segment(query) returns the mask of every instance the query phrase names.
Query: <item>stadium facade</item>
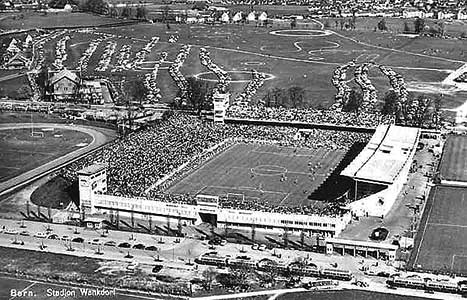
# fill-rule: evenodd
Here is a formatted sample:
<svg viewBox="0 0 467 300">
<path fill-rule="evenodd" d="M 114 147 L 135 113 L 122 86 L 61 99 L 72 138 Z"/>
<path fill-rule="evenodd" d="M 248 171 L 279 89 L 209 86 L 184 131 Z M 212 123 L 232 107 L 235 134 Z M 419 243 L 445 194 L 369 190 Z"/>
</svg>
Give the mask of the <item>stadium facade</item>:
<svg viewBox="0 0 467 300">
<path fill-rule="evenodd" d="M 354 201 L 350 201 L 350 210 L 343 210 L 341 214 L 333 215 L 281 213 L 228 208 L 224 208 L 220 205 L 218 196 L 208 195 L 197 195 L 195 201 L 191 204 L 177 203 L 166 201 L 152 200 L 140 197 L 132 198 L 106 194 L 107 188 L 107 175 L 103 166 L 92 165 L 78 172 L 79 176 L 80 202 L 92 214 L 116 215 L 141 219 L 166 222 L 180 222 L 187 225 L 196 225 L 205 222 L 221 227 L 256 230 L 281 233 L 287 231 L 294 235 L 303 232 L 310 234 L 320 234 L 326 237 L 337 237 L 350 221 L 353 215 L 385 215 L 390 209 L 407 178 L 417 146 L 420 135 L 420 130 L 416 128 L 410 128 L 391 125 L 380 125 L 370 141 L 358 156 L 342 171 L 341 175 L 351 177 L 355 182 Z"/>
</svg>

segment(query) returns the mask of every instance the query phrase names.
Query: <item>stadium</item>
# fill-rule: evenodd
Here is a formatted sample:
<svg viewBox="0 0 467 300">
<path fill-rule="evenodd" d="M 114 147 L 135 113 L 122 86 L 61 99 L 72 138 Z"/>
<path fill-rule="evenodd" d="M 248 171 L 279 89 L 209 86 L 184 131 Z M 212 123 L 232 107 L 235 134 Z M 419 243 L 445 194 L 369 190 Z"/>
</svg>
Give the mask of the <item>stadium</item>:
<svg viewBox="0 0 467 300">
<path fill-rule="evenodd" d="M 164 221 L 168 219 L 188 225 L 207 223 L 223 228 L 253 229 L 279 233 L 287 231 L 297 235 L 302 232 L 330 237 L 336 237 L 350 221 L 353 215 L 384 215 L 388 211 L 406 179 L 418 141 L 420 130 L 391 125 L 380 125 L 373 134 L 311 128 L 306 130 L 291 127 L 279 126 L 224 124 L 213 124 L 188 115 L 175 113 L 153 128 L 137 132 L 70 166 L 62 172 L 64 176 L 79 177 L 80 202 L 91 214 L 105 217 L 116 215 Z M 381 174 L 371 182 L 365 175 L 369 173 Z"/>
</svg>

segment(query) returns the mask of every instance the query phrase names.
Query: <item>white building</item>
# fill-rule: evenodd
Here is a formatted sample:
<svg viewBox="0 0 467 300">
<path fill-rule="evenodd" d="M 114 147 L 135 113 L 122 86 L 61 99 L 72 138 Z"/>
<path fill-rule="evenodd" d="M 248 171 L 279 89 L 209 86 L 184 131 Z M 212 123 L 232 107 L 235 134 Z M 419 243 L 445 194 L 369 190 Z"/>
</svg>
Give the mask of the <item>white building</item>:
<svg viewBox="0 0 467 300">
<path fill-rule="evenodd" d="M 230 17 L 228 12 L 224 12 L 221 16 L 221 22 L 224 23 L 229 23 L 230 21 Z"/>
<path fill-rule="evenodd" d="M 214 116 L 214 122 L 219 123 L 224 123 L 225 115 L 226 117 L 226 112 L 229 106 L 230 93 L 222 93 L 216 92 L 213 96 Z"/>
<path fill-rule="evenodd" d="M 130 216 L 141 219 L 149 219 L 166 222 L 168 218 L 186 225 L 195 225 L 206 222 L 221 228 L 228 226 L 229 228 L 250 229 L 255 226 L 256 230 L 263 231 L 281 233 L 285 230 L 293 234 L 300 234 L 302 231 L 309 234 L 320 234 L 326 237 L 333 237 L 339 234 L 350 221 L 351 217 L 350 213 L 346 213 L 341 216 L 312 215 L 264 212 L 238 209 L 222 208 L 219 204 L 219 198 L 215 196 L 203 195 L 197 195 L 195 204 L 186 204 L 149 200 L 145 198 L 131 198 L 109 195 L 105 194 L 107 188 L 105 167 L 101 165 L 93 165 L 79 171 L 79 186 L 80 202 L 84 207 L 89 209 L 91 214 L 110 215 Z"/>
<path fill-rule="evenodd" d="M 359 216 L 366 215 L 379 216 L 386 215 L 389 211 L 407 179 L 408 174 L 413 161 L 420 135 L 420 129 L 416 128 L 391 125 L 380 125 L 366 146 L 359 154 L 340 174 L 349 177 L 353 179 L 355 183 L 354 194 L 354 201 L 350 203 L 351 210 L 354 214 Z"/>
</svg>

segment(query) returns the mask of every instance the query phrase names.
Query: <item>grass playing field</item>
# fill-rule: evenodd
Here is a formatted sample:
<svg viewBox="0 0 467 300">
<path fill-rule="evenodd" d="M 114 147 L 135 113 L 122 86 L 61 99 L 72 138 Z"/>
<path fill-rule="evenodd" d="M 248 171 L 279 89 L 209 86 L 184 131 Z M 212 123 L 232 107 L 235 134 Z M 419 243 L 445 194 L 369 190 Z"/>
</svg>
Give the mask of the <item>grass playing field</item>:
<svg viewBox="0 0 467 300">
<path fill-rule="evenodd" d="M 280 300 L 364 300 L 362 299 L 369 300 L 421 300 L 426 298 L 403 295 L 387 294 L 375 292 L 368 291 L 354 290 L 345 290 L 343 291 L 314 291 L 280 295 L 277 299 Z"/>
<path fill-rule="evenodd" d="M 411 265 L 416 269 L 462 274 L 467 274 L 467 250 L 465 246 L 465 241 L 467 241 L 467 220 L 465 216 L 467 209 L 466 199 L 467 195 L 467 189 L 463 188 L 437 186 L 431 193 L 426 206 L 419 231 L 417 235 L 413 253 L 412 253 L 409 265 Z"/>
<path fill-rule="evenodd" d="M 454 181 L 467 181 L 467 163 L 466 159 L 467 153 L 467 136 L 450 135 L 447 140 L 443 150 L 442 159 L 440 165 L 440 175 L 443 180 Z"/>
<path fill-rule="evenodd" d="M 241 194 L 245 195 L 245 199 L 255 200 L 274 205 L 292 206 L 307 205 L 311 201 L 306 198 L 322 184 L 344 157 L 345 151 L 341 150 L 331 151 L 322 149 L 316 150 L 282 147 L 271 145 L 249 144 L 236 144 L 212 159 L 168 189 L 168 193 L 181 193 L 214 195 Z M 309 168 L 321 164 L 314 169 L 313 174 Z"/>
<path fill-rule="evenodd" d="M 44 128 L 34 128 L 34 131 L 43 134 L 43 137 L 31 137 L 31 128 L 11 129 L 4 129 L 0 128 L 0 181 L 4 181 L 25 172 L 72 151 L 89 144 L 92 140 L 92 136 L 82 132 L 62 129 L 43 130 Z"/>
</svg>

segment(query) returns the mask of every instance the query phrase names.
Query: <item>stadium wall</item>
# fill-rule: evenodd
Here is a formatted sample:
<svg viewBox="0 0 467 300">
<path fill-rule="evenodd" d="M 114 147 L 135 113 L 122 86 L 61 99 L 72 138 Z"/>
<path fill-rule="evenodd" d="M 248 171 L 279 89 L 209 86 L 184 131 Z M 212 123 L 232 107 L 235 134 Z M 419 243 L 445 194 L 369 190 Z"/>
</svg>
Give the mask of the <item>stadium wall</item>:
<svg viewBox="0 0 467 300">
<path fill-rule="evenodd" d="M 117 210 L 121 216 L 130 216 L 132 213 L 135 218 L 147 220 L 150 215 L 153 220 L 166 222 L 168 219 L 176 221 L 180 220 L 188 225 L 197 225 L 203 222 L 201 216 L 202 214 L 215 216 L 217 220 L 216 225 L 224 226 L 228 224 L 229 228 L 250 229 L 254 226 L 255 230 L 269 232 L 283 232 L 285 229 L 293 234 L 298 234 L 302 231 L 313 234 L 319 233 L 325 236 L 330 237 L 338 235 L 350 221 L 351 217 L 350 213 L 335 217 L 331 216 L 311 215 L 285 214 L 233 209 L 226 209 L 214 206 L 210 206 L 174 203 L 150 200 L 143 198 L 128 198 L 124 197 L 100 194 L 93 194 L 91 197 L 91 214 L 114 214 Z"/>
</svg>

